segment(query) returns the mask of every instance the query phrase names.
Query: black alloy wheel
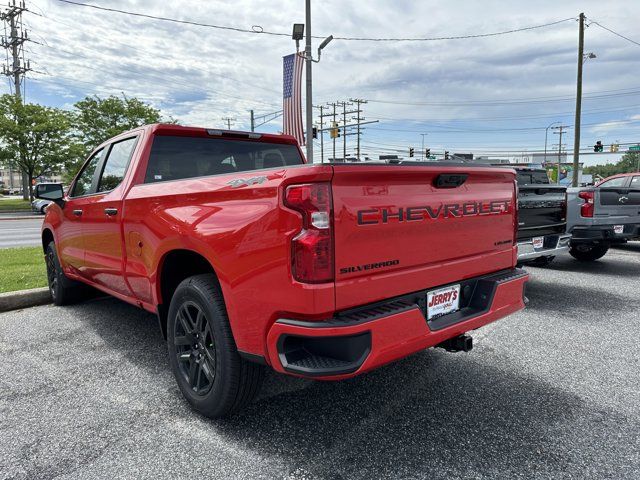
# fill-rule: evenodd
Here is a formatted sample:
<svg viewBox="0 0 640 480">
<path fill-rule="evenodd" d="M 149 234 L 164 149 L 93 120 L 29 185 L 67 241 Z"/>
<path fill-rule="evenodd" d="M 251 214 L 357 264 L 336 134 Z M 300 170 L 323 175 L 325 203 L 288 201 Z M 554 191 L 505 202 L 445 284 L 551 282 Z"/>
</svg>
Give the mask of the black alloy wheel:
<svg viewBox="0 0 640 480">
<path fill-rule="evenodd" d="M 47 274 L 48 283 L 50 292 L 53 299 L 57 298 L 59 282 L 58 284 L 58 277 L 57 264 L 55 256 L 55 252 L 54 248 L 49 247 L 47 250 L 45 257 L 46 268 Z"/>
<path fill-rule="evenodd" d="M 205 312 L 193 301 L 185 300 L 179 308 L 174 326 L 174 350 L 180 373 L 192 391 L 199 396 L 204 396 L 210 391 L 214 383 L 216 375 L 216 352 L 214 339 L 210 322 Z"/>
</svg>

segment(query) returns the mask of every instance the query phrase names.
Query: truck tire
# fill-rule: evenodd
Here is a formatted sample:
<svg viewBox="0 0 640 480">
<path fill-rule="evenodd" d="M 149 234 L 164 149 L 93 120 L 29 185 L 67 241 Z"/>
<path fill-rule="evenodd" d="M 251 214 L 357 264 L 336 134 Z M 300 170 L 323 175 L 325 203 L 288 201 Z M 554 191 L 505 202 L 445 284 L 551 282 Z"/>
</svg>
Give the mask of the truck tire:
<svg viewBox="0 0 640 480">
<path fill-rule="evenodd" d="M 171 300 L 168 315 L 167 342 L 171 367 L 181 392 L 194 409 L 207 417 L 216 418 L 228 416 L 237 412 L 252 401 L 260 390 L 265 371 L 263 366 L 249 362 L 240 357 L 230 327 L 223 297 L 216 278 L 213 274 L 202 274 L 187 278 L 179 284 Z"/>
<path fill-rule="evenodd" d="M 535 259 L 530 262 L 531 265 L 537 267 L 545 267 L 551 264 L 555 258 L 555 256 L 543 256 L 545 257 L 540 257 Z"/>
<path fill-rule="evenodd" d="M 580 261 L 594 261 L 602 257 L 608 252 L 609 246 L 607 245 L 591 245 L 580 244 L 576 245 L 571 245 L 569 252 L 571 256 Z"/>
<path fill-rule="evenodd" d="M 70 279 L 65 275 L 60 264 L 54 242 L 52 240 L 47 247 L 45 257 L 48 284 L 53 303 L 58 306 L 74 303 L 82 299 L 88 289 L 85 285 Z"/>
</svg>

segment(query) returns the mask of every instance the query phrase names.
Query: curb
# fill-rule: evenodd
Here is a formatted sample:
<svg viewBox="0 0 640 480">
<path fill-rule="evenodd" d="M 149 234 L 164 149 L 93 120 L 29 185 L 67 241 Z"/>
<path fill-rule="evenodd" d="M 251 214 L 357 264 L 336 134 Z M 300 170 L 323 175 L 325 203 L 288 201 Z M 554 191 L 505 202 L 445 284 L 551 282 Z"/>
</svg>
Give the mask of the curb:
<svg viewBox="0 0 640 480">
<path fill-rule="evenodd" d="M 51 295 L 47 287 L 42 288 L 38 288 L 13 292 L 0 293 L 0 312 L 4 312 L 14 310 L 52 303 Z"/>
<path fill-rule="evenodd" d="M 44 219 L 44 215 L 32 215 L 10 216 L 4 216 L 0 213 L 0 221 L 9 220 L 19 220 L 36 219 L 40 218 Z M 2 212 L 5 213 L 9 213 L 7 212 Z"/>
</svg>

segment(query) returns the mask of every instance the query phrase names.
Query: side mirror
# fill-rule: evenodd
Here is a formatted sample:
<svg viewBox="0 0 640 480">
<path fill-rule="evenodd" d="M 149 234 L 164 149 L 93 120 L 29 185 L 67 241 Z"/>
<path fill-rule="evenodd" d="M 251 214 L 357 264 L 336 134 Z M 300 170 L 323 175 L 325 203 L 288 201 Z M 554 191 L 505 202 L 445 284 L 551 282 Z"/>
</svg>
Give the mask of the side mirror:
<svg viewBox="0 0 640 480">
<path fill-rule="evenodd" d="M 63 185 L 56 183 L 45 183 L 36 185 L 35 192 L 35 196 L 36 198 L 54 201 L 59 201 L 63 199 L 64 195 Z"/>
</svg>

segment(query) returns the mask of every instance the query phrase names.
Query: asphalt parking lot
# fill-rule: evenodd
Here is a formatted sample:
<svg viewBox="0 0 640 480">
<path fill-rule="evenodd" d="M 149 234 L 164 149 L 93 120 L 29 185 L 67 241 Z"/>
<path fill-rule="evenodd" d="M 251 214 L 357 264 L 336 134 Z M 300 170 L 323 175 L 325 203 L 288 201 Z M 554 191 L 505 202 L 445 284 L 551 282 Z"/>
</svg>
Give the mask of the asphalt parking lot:
<svg viewBox="0 0 640 480">
<path fill-rule="evenodd" d="M 524 311 L 475 333 L 475 349 L 468 354 L 430 350 L 361 377 L 341 383 L 318 383 L 270 375 L 260 399 L 241 415 L 231 420 L 213 421 L 194 414 L 180 396 L 168 367 L 164 345 L 157 331 L 154 317 L 112 299 L 99 299 L 68 308 L 42 307 L 0 314 L 0 478 L 36 479 L 41 478 L 305 478 L 310 479 L 433 478 L 640 478 L 640 356 L 638 352 L 638 328 L 640 324 L 640 243 L 612 250 L 602 261 L 583 265 L 566 256 L 547 269 L 530 268 L 529 307 Z"/>
</svg>

